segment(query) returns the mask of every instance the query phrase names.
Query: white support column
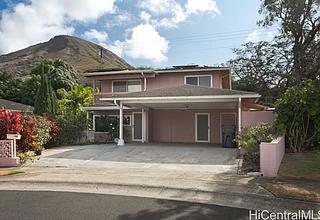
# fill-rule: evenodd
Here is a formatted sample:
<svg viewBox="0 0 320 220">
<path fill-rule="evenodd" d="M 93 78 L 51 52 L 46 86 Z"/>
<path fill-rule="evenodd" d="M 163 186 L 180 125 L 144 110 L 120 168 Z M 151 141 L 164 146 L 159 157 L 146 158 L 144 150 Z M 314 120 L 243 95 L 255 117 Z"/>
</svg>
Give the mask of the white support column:
<svg viewBox="0 0 320 220">
<path fill-rule="evenodd" d="M 118 146 L 122 146 L 126 143 L 124 143 L 123 134 L 123 107 L 122 103 L 120 103 L 119 110 L 120 110 L 119 115 L 119 135 Z"/>
<path fill-rule="evenodd" d="M 242 102 L 241 97 L 239 97 L 238 102 L 238 132 L 242 131 L 241 130 L 242 124 L 242 115 L 241 100 Z"/>
<path fill-rule="evenodd" d="M 93 92 L 95 95 L 96 91 L 96 80 L 93 80 Z"/>
<path fill-rule="evenodd" d="M 146 142 L 145 141 L 145 111 L 142 107 L 142 143 Z"/>
<path fill-rule="evenodd" d="M 92 116 L 93 120 L 93 128 L 92 128 L 94 132 L 96 129 L 95 121 L 96 115 L 94 115 Z"/>
</svg>

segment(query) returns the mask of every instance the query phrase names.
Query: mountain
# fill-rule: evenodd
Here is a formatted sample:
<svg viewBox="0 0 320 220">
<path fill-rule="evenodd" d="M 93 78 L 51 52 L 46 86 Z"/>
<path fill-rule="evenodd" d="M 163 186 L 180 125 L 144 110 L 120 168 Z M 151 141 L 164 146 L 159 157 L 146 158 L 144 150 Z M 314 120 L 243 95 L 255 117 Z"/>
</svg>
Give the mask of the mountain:
<svg viewBox="0 0 320 220">
<path fill-rule="evenodd" d="M 0 56 L 0 71 L 5 72 L 17 77 L 28 76 L 32 68 L 38 64 L 43 58 L 59 58 L 71 64 L 81 73 L 89 70 L 106 69 L 114 69 L 133 68 L 128 63 L 110 51 L 96 44 L 73 36 L 59 35 L 46 42 L 37 44 L 15 52 Z M 102 50 L 102 59 L 100 55 Z"/>
</svg>

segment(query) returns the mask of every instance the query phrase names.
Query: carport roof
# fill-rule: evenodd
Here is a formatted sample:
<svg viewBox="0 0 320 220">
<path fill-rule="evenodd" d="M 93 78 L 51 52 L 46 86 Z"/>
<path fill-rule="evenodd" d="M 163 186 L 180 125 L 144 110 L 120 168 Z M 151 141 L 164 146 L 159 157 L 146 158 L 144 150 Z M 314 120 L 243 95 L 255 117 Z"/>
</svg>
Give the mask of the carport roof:
<svg viewBox="0 0 320 220">
<path fill-rule="evenodd" d="M 137 92 L 128 93 L 112 94 L 106 95 L 101 98 L 101 100 L 120 99 L 118 100 L 125 99 L 137 98 L 168 97 L 224 97 L 234 97 L 253 98 L 257 98 L 261 96 L 258 93 L 243 91 L 236 90 L 222 89 L 202 87 L 190 85 L 184 85 L 176 87 L 168 88 L 164 88 L 152 90 Z"/>
</svg>

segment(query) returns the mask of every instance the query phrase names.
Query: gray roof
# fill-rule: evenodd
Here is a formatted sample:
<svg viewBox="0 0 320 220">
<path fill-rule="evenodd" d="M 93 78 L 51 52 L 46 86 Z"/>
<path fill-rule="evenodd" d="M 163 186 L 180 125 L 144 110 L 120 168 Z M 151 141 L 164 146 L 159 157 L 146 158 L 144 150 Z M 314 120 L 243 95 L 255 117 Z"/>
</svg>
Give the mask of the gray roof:
<svg viewBox="0 0 320 220">
<path fill-rule="evenodd" d="M 164 88 L 139 92 L 125 93 L 112 94 L 103 96 L 103 98 L 116 98 L 149 97 L 171 97 L 196 96 L 254 96 L 259 97 L 258 93 L 242 91 L 236 90 L 222 89 L 203 87 L 196 86 L 190 85 L 183 85 L 181 86 L 168 88 Z"/>
<path fill-rule="evenodd" d="M 7 110 L 16 111 L 26 111 L 30 112 L 33 111 L 33 107 L 31 106 L 20 103 L 15 102 L 3 99 L 0 98 L 0 108 L 3 108 Z"/>
</svg>

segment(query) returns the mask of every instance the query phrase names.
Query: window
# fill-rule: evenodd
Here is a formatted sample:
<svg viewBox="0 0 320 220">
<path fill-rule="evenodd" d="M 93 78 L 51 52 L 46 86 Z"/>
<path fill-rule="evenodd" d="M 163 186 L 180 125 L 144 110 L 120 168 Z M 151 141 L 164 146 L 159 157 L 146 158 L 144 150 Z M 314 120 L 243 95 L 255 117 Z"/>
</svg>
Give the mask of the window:
<svg viewBox="0 0 320 220">
<path fill-rule="evenodd" d="M 94 127 L 95 132 L 107 132 L 110 130 L 108 129 L 113 129 L 118 128 L 119 118 L 119 116 L 117 115 L 113 115 L 105 116 L 95 115 L 94 117 L 95 125 L 95 129 Z M 126 126 L 131 126 L 131 115 L 124 115 L 123 120 L 123 125 Z"/>
<path fill-rule="evenodd" d="M 141 91 L 141 81 L 113 81 L 113 92 L 136 92 Z"/>
<path fill-rule="evenodd" d="M 212 82 L 211 77 L 213 76 L 209 75 L 205 75 L 207 76 L 185 76 L 185 84 L 189 85 L 193 85 L 207 87 L 212 87 L 211 84 L 211 80 Z"/>
</svg>

